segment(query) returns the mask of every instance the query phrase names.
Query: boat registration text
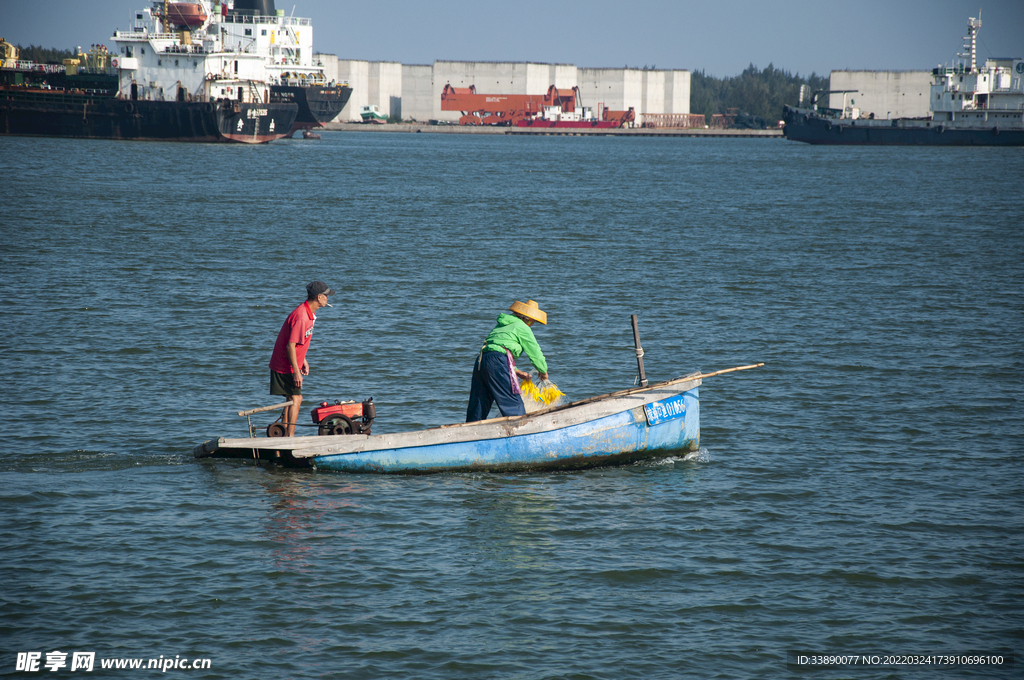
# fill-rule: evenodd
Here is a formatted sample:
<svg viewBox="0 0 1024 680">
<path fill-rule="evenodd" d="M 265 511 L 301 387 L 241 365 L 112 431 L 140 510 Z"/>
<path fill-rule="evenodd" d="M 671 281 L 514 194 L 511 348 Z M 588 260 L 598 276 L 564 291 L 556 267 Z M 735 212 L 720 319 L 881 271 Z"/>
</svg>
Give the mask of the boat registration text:
<svg viewBox="0 0 1024 680">
<path fill-rule="evenodd" d="M 684 396 L 683 394 L 679 394 L 664 400 L 644 405 L 644 409 L 648 424 L 652 426 L 662 422 L 685 417 L 686 411 Z"/>
</svg>

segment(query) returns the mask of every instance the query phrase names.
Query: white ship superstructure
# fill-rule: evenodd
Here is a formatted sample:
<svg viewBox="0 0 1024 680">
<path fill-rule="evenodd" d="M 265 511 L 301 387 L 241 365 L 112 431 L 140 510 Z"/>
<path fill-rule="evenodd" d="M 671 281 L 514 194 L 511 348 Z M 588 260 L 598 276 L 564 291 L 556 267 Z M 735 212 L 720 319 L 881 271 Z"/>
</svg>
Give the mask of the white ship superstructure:
<svg viewBox="0 0 1024 680">
<path fill-rule="evenodd" d="M 224 4 L 202 0 L 183 2 L 156 0 L 149 7 L 137 13 L 129 31 L 115 31 L 113 39 L 117 46 L 115 67 L 119 69 L 120 90 L 124 98 L 147 100 L 207 101 L 231 99 L 247 102 L 269 102 L 270 86 L 291 84 L 304 86 L 324 83 L 322 68 L 312 62 L 312 23 L 310 19 L 284 16 L 283 10 L 263 13 L 259 2 L 229 1 Z"/>
<path fill-rule="evenodd" d="M 965 60 L 953 67 L 939 67 L 933 70 L 933 81 L 930 94 L 930 109 L 933 115 L 932 121 L 954 125 L 985 126 L 1002 124 L 1020 126 L 1024 120 L 1024 59 L 987 59 L 983 68 L 978 68 L 976 51 L 977 33 L 981 26 L 981 19 L 970 18 L 964 46 L 965 51 L 957 55 Z"/>
<path fill-rule="evenodd" d="M 312 84 L 324 84 L 323 66 L 313 60 L 313 28 L 311 19 L 286 16 L 283 10 L 271 10 L 272 3 L 248 2 L 249 7 L 241 8 L 241 2 L 236 1 L 221 6 L 222 18 L 219 26 L 224 44 L 237 51 L 250 51 L 267 56 L 266 70 L 272 84 L 305 86 Z"/>
</svg>

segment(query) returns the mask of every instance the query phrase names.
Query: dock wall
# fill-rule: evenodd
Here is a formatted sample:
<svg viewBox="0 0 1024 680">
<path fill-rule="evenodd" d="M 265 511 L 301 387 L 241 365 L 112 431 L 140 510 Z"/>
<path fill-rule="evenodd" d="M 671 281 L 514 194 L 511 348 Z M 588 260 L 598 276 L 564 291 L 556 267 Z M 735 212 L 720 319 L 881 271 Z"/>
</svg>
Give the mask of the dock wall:
<svg viewBox="0 0 1024 680">
<path fill-rule="evenodd" d="M 403 90 L 402 113 L 403 119 L 408 120 L 427 121 L 433 118 L 433 65 L 402 65 Z"/>
</svg>

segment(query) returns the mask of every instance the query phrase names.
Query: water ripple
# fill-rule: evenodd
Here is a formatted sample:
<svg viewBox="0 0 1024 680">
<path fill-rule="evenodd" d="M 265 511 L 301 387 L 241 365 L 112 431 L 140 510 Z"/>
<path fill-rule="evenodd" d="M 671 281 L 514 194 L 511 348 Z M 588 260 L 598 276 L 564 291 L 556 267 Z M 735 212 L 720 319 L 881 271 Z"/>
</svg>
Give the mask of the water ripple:
<svg viewBox="0 0 1024 680">
<path fill-rule="evenodd" d="M 0 317 L 10 331 L 0 341 L 15 392 L 1 397 L 8 423 L 0 469 L 0 544 L 8 583 L 0 592 L 0 630 L 10 651 L 92 650 L 102 657 L 209 656 L 213 667 L 195 677 L 642 678 L 782 676 L 788 649 L 907 653 L 1021 649 L 1023 423 L 1024 241 L 1016 222 L 1024 203 L 1004 180 L 1024 173 L 1021 154 L 1006 149 L 844 149 L 730 140 L 582 139 L 326 133 L 318 145 L 295 140 L 256 149 L 6 138 Z M 763 370 L 709 379 L 701 389 L 702 447 L 684 456 L 580 473 L 379 478 L 260 468 L 247 461 L 194 461 L 189 451 L 203 439 L 246 432 L 236 410 L 266 403 L 266 361 L 279 325 L 311 279 L 324 279 L 342 292 L 317 323 L 308 400 L 375 397 L 380 433 L 455 422 L 464 417 L 470 362 L 495 315 L 514 298 L 540 300 L 552 322 L 537 332 L 560 388 L 575 399 L 631 385 L 634 375 L 628 314 L 639 313 L 648 374 L 654 380 L 764 360 Z M 960 669 L 949 677 L 1011 677 L 997 669 Z M 983 196 L 964 217 L 949 201 L 956 196 Z M 911 672 L 858 670 L 857 678 L 911 677 Z"/>
</svg>

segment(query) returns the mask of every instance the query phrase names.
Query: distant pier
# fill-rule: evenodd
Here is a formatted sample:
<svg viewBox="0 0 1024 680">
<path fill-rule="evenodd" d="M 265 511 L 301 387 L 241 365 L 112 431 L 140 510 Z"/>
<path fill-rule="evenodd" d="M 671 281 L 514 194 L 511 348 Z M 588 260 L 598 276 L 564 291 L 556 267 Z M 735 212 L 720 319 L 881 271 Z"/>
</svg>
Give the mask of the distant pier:
<svg viewBox="0 0 1024 680">
<path fill-rule="evenodd" d="M 779 129 L 755 130 L 731 129 L 667 128 L 622 128 L 618 129 L 556 128 L 529 128 L 494 126 L 468 126 L 447 124 L 433 125 L 424 123 L 376 124 L 344 123 L 326 123 L 323 129 L 330 131 L 403 133 L 466 134 L 481 134 L 551 136 L 586 136 L 591 135 L 614 136 L 748 138 L 765 139 L 783 139 L 783 131 Z"/>
</svg>

